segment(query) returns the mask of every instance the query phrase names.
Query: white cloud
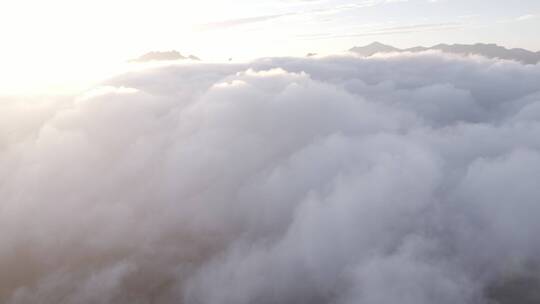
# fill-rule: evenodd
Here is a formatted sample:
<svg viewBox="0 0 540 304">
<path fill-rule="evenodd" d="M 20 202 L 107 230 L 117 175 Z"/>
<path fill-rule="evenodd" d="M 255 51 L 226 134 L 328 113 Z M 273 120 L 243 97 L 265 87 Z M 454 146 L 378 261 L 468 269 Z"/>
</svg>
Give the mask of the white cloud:
<svg viewBox="0 0 540 304">
<path fill-rule="evenodd" d="M 536 15 L 530 14 L 526 14 L 528 15 L 524 15 L 517 17 L 519 18 L 516 18 L 517 21 L 521 21 L 528 20 L 536 18 Z"/>
<path fill-rule="evenodd" d="M 0 269 L 12 275 L 0 277 L 0 299 L 6 303 L 225 303 L 483 303 L 487 288 L 510 278 L 528 277 L 540 254 L 539 224 L 540 134 L 540 66 L 429 53 L 363 58 L 345 55 L 323 58 L 272 58 L 239 65 L 200 64 L 167 66 L 120 75 L 106 82 L 106 88 L 72 99 L 25 100 L 6 96 L 0 104 Z"/>
</svg>

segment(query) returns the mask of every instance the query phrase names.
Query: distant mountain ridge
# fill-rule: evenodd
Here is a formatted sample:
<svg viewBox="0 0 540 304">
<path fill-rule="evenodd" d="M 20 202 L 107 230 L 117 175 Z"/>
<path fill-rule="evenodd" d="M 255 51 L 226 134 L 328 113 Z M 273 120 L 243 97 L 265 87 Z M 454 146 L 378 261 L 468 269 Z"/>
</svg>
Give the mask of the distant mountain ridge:
<svg viewBox="0 0 540 304">
<path fill-rule="evenodd" d="M 430 47 L 424 47 L 420 46 L 406 49 L 401 49 L 388 45 L 377 42 L 375 42 L 368 45 L 360 47 L 353 47 L 348 51 L 365 56 L 371 56 L 377 53 L 408 52 L 419 52 L 431 50 L 437 50 L 446 53 L 465 55 L 478 55 L 493 59 L 494 58 L 513 60 L 526 64 L 536 64 L 540 62 L 540 52 L 534 52 L 519 48 L 508 49 L 504 47 L 493 44 L 487 44 L 479 43 L 471 45 L 463 44 L 440 44 Z"/>
<path fill-rule="evenodd" d="M 190 60 L 201 61 L 198 57 L 193 55 L 185 56 L 175 50 L 170 51 L 153 51 L 145 54 L 135 59 L 129 60 L 129 62 L 140 62 L 161 61 L 184 60 Z"/>
</svg>

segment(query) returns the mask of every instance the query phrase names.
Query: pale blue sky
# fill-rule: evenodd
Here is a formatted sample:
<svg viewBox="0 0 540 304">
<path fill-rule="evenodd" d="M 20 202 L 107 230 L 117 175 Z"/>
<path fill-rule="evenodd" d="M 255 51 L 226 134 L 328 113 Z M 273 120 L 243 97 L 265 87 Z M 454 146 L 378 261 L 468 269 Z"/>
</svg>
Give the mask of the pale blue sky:
<svg viewBox="0 0 540 304">
<path fill-rule="evenodd" d="M 218 31 L 225 35 L 235 36 L 239 33 L 258 41 L 257 46 L 245 46 L 254 53 L 264 53 L 263 45 L 279 53 L 310 51 L 332 52 L 377 40 L 398 46 L 430 45 L 440 43 L 459 43 L 492 42 L 511 47 L 522 47 L 540 51 L 540 1 L 534 0 L 517 1 L 513 3 L 501 0 L 488 1 L 482 0 L 410 0 L 406 1 L 394 0 L 349 1 L 345 0 L 324 0 L 322 1 L 266 1 L 242 4 L 250 7 L 251 15 L 245 14 L 226 22 L 216 23 L 223 27 L 212 27 L 212 31 Z"/>
<path fill-rule="evenodd" d="M 70 81 L 95 77 L 111 67 L 148 51 L 176 49 L 183 53 L 194 54 L 206 60 L 225 60 L 230 57 L 240 61 L 263 56 L 303 55 L 309 52 L 328 54 L 343 51 L 353 46 L 378 41 L 402 47 L 443 43 L 493 42 L 509 47 L 522 47 L 538 51 L 540 47 L 540 0 L 507 1 L 503 0 L 364 0 L 357 1 L 343 0 L 238 0 L 234 1 L 212 0 L 183 1 L 167 0 L 140 1 L 136 0 L 100 0 L 88 1 L 66 0 L 19 0 L 2 3 L 0 11 L 0 39 L 2 46 L 0 81 L 4 87 L 22 84 Z"/>
</svg>

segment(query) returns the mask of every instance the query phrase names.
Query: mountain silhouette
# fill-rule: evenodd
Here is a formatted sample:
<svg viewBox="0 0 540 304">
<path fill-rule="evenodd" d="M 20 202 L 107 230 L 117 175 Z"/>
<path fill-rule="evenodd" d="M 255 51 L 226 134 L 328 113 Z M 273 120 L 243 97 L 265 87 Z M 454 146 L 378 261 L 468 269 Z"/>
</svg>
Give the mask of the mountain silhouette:
<svg viewBox="0 0 540 304">
<path fill-rule="evenodd" d="M 176 50 L 170 51 L 153 51 L 145 54 L 135 59 L 129 60 L 129 62 L 140 62 L 161 61 L 184 60 L 191 60 L 200 61 L 200 59 L 194 55 L 184 56 Z"/>
<path fill-rule="evenodd" d="M 425 47 L 419 46 L 405 49 L 401 49 L 388 45 L 377 42 L 375 42 L 368 45 L 360 47 L 353 47 L 348 51 L 364 56 L 371 56 L 377 53 L 408 52 L 419 52 L 433 50 L 437 50 L 446 53 L 465 55 L 478 55 L 490 58 L 496 58 L 517 61 L 526 64 L 537 64 L 540 60 L 540 52 L 534 52 L 519 48 L 508 49 L 504 47 L 493 44 L 487 44 L 479 43 L 470 45 L 466 44 L 440 44 L 430 47 Z"/>
</svg>

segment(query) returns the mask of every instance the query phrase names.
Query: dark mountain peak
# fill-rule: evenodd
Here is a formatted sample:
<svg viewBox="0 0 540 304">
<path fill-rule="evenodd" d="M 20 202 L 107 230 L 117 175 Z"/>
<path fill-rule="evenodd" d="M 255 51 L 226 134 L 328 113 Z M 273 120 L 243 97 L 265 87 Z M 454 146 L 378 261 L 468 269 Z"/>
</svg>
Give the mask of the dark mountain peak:
<svg viewBox="0 0 540 304">
<path fill-rule="evenodd" d="M 194 55 L 184 56 L 179 52 L 175 50 L 169 51 L 152 51 L 145 54 L 137 58 L 130 60 L 130 62 L 141 62 L 162 61 L 185 60 L 192 60 L 199 61 L 200 59 Z"/>
<path fill-rule="evenodd" d="M 381 47 L 388 48 L 388 47 L 392 48 L 394 47 L 378 42 L 379 41 L 375 41 L 365 47 Z"/>
<path fill-rule="evenodd" d="M 498 44 L 492 43 L 477 43 L 473 45 L 478 46 L 494 47 L 501 48 L 503 47 L 496 45 Z"/>
<path fill-rule="evenodd" d="M 401 51 L 400 50 L 392 46 L 386 45 L 379 42 L 374 42 L 370 44 L 365 46 L 359 47 L 354 47 L 349 50 L 349 51 L 360 54 L 364 56 L 369 56 L 373 55 L 377 53 L 385 53 L 397 51 Z"/>
<path fill-rule="evenodd" d="M 440 44 L 438 44 L 430 48 L 446 48 L 450 47 L 450 45 L 442 43 Z M 456 45 L 455 43 L 454 45 Z"/>
</svg>

